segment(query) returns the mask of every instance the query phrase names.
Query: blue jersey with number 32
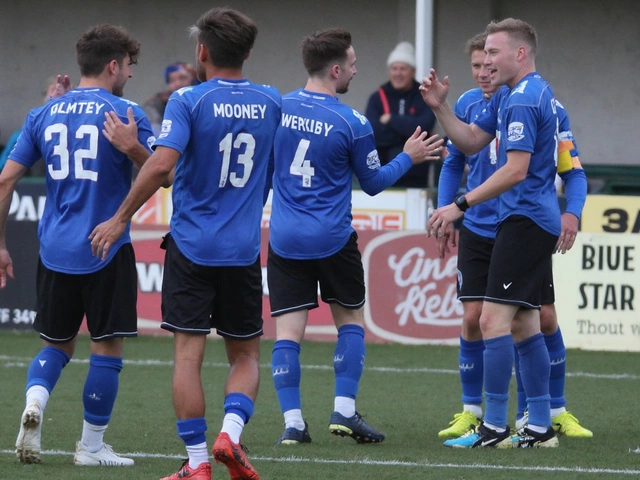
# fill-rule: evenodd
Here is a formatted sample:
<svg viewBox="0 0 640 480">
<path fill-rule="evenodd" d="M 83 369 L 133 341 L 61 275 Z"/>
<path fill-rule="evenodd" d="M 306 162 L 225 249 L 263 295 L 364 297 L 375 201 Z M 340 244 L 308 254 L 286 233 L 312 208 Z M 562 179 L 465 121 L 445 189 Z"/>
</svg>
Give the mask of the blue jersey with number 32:
<svg viewBox="0 0 640 480">
<path fill-rule="evenodd" d="M 29 168 L 42 157 L 46 164 L 46 203 L 39 226 L 40 254 L 43 263 L 48 269 L 71 274 L 85 274 L 100 270 L 115 254 L 121 245 L 130 242 L 129 224 L 121 237 L 113 244 L 105 261 L 93 256 L 88 236 L 97 225 L 113 216 L 129 191 L 132 178 L 132 162 L 125 154 L 117 150 L 101 133 L 106 111 L 115 111 L 123 122 L 128 124 L 127 109 L 132 106 L 138 129 L 138 140 L 150 149 L 155 139 L 146 116 L 140 107 L 101 88 L 77 88 L 43 106 L 32 110 L 27 117 L 22 132 L 9 158 Z"/>
<path fill-rule="evenodd" d="M 259 255 L 263 197 L 267 176 L 268 165 L 272 158 L 274 134 L 281 115 L 281 97 L 277 90 L 269 86 L 255 84 L 245 80 L 224 80 L 215 78 L 193 87 L 185 87 L 173 93 L 167 105 L 160 133 L 155 145 L 172 148 L 180 153 L 173 186 L 173 212 L 171 220 L 171 233 L 181 253 L 195 263 L 206 266 L 244 266 L 253 264 Z"/>
</svg>

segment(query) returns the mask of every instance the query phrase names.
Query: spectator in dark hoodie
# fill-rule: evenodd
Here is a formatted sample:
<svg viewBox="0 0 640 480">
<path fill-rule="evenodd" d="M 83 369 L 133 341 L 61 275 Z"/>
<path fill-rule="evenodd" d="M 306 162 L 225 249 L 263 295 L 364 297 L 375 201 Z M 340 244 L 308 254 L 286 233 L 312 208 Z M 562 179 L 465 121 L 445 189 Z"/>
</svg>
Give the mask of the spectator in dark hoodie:
<svg viewBox="0 0 640 480">
<path fill-rule="evenodd" d="M 375 92 L 369 98 L 365 114 L 372 125 L 376 141 L 376 145 L 382 165 L 386 164 L 402 151 L 405 143 L 419 125 L 424 130 L 431 132 L 435 124 L 435 117 L 430 108 L 426 107 L 419 91 L 419 84 L 415 79 L 415 51 L 413 45 L 408 42 L 400 42 L 390 54 L 387 61 L 390 80 L 384 84 Z M 393 186 L 407 188 L 424 188 L 428 186 L 429 164 L 414 165 L 408 172 L 396 182 Z"/>
</svg>

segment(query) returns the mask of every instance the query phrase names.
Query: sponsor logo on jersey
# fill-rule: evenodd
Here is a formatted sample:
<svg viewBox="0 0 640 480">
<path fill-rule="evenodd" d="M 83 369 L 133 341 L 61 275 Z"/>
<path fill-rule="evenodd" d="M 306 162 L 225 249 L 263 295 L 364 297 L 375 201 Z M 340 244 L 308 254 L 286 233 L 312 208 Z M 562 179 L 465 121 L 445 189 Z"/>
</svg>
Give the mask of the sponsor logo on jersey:
<svg viewBox="0 0 640 480">
<path fill-rule="evenodd" d="M 190 91 L 193 90 L 193 87 L 189 86 L 185 86 L 187 87 L 183 87 L 176 91 L 181 96 Z"/>
<path fill-rule="evenodd" d="M 156 140 L 156 137 L 154 136 L 149 136 L 147 139 L 147 144 L 149 149 L 151 149 L 153 146 Z"/>
<path fill-rule="evenodd" d="M 510 95 L 519 94 L 523 94 L 526 87 L 528 83 L 528 80 L 526 80 L 523 82 L 512 91 Z"/>
<path fill-rule="evenodd" d="M 165 138 L 170 133 L 172 126 L 172 121 L 170 120 L 163 120 L 162 123 L 161 128 L 161 132 L 158 138 Z"/>
<path fill-rule="evenodd" d="M 354 109 L 352 111 L 355 117 L 358 118 L 358 119 L 362 125 L 364 125 L 368 122 L 367 121 L 366 117 Z"/>
<path fill-rule="evenodd" d="M 372 150 L 367 156 L 367 165 L 369 169 L 376 170 L 380 168 L 381 166 L 379 155 L 376 149 Z"/>
<path fill-rule="evenodd" d="M 524 127 L 523 123 L 519 122 L 511 122 L 508 127 L 508 141 L 515 142 L 521 140 L 525 137 L 524 132 Z"/>
</svg>

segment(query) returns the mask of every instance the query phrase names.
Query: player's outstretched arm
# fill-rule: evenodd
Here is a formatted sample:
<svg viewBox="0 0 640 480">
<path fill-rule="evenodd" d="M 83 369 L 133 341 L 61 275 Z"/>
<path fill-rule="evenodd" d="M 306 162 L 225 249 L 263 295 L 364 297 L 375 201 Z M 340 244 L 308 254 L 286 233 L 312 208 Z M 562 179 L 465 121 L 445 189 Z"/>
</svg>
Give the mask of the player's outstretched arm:
<svg viewBox="0 0 640 480">
<path fill-rule="evenodd" d="M 99 257 L 103 260 L 107 258 L 111 246 L 120 238 L 134 213 L 154 194 L 163 183 L 174 168 L 181 153 L 171 148 L 159 146 L 141 169 L 131 190 L 114 216 L 95 227 L 89 236 L 93 255 Z"/>
<path fill-rule="evenodd" d="M 450 82 L 447 76 L 440 82 L 434 69 L 431 69 L 429 75 L 423 78 L 422 84 L 419 88 L 423 99 L 428 106 L 432 109 L 439 123 L 442 127 L 449 138 L 461 152 L 467 155 L 476 153 L 489 144 L 494 137 L 479 128 L 473 127 L 462 121 L 455 115 L 446 99 L 449 89 Z"/>
</svg>

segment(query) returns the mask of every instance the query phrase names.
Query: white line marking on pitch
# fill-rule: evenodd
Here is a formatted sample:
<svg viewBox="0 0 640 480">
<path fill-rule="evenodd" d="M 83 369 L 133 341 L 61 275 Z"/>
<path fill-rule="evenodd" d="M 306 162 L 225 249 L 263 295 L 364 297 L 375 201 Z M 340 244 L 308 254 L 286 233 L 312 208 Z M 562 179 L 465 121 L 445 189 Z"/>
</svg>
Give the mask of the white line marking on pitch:
<svg viewBox="0 0 640 480">
<path fill-rule="evenodd" d="M 465 464 L 417 462 L 395 461 L 386 461 L 366 459 L 360 460 L 341 460 L 314 458 L 307 458 L 291 456 L 287 457 L 272 457 L 250 456 L 251 461 L 262 461 L 288 463 L 334 464 L 338 465 L 355 464 L 366 466 L 413 467 L 440 469 L 475 469 L 521 471 L 582 473 L 624 475 L 640 475 L 640 470 L 632 470 L 601 468 L 564 467 L 552 466 L 554 467 L 538 466 L 529 467 L 525 466 L 491 465 L 487 464 Z M 123 457 L 145 458 L 184 459 L 184 455 L 132 452 L 134 453 L 119 453 Z M 42 455 L 74 456 L 74 452 L 70 452 L 59 450 L 43 450 Z M 1 454 L 15 454 L 14 450 L 0 450 Z"/>
<path fill-rule="evenodd" d="M 415 373 L 450 374 L 458 375 L 460 370 L 454 369 L 414 368 L 380 367 L 372 366 L 367 366 L 367 371 L 385 372 L 394 373 L 406 373 L 410 374 Z M 607 379 L 620 380 L 624 379 L 633 380 L 639 380 L 640 376 L 631 374 L 600 374 L 585 372 L 567 372 L 566 377 L 576 377 L 600 379 Z M 173 361 L 158 360 L 154 359 L 142 360 L 133 360 L 124 358 L 124 364 L 132 366 L 148 366 L 173 367 Z M 0 355 L 0 361 L 5 362 L 5 367 L 24 367 L 30 364 L 32 358 Z M 302 369 L 316 370 L 333 371 L 333 365 L 301 365 Z M 228 368 L 228 363 L 210 362 L 204 362 L 203 367 L 209 367 Z M 71 363 L 88 364 L 89 359 L 72 359 Z M 270 364 L 261 364 L 261 368 L 270 368 Z"/>
</svg>

